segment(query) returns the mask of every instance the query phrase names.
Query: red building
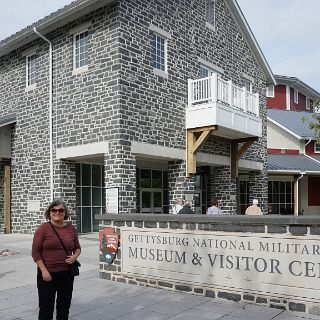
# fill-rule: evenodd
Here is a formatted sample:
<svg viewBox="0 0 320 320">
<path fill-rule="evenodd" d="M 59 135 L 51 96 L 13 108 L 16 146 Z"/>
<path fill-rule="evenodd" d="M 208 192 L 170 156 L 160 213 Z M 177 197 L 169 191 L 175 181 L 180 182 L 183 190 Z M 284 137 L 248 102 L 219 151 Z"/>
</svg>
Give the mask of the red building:
<svg viewBox="0 0 320 320">
<path fill-rule="evenodd" d="M 296 214 L 300 213 L 309 214 L 320 214 L 320 144 L 317 142 L 314 130 L 310 129 L 309 123 L 315 120 L 311 117 L 315 110 L 316 102 L 319 101 L 320 93 L 315 90 L 297 78 L 274 75 L 278 85 L 267 87 L 268 128 L 267 137 L 269 193 L 269 213 L 278 214 Z"/>
<path fill-rule="evenodd" d="M 277 81 L 277 85 L 269 85 L 267 89 L 267 107 L 274 109 L 281 109 L 285 110 L 300 111 L 314 112 L 315 103 L 319 98 L 319 93 L 315 90 L 299 79 L 294 77 L 290 77 L 275 75 L 275 80 Z"/>
</svg>

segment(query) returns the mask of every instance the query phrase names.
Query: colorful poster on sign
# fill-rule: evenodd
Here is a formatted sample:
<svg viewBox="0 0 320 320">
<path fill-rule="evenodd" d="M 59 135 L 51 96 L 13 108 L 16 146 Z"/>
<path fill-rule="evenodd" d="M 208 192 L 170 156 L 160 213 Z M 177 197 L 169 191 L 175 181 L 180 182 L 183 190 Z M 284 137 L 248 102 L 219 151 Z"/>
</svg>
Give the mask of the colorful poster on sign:
<svg viewBox="0 0 320 320">
<path fill-rule="evenodd" d="M 119 235 L 115 233 L 115 232 L 114 228 L 108 227 L 107 227 L 102 230 L 99 231 L 100 249 L 104 257 L 107 264 L 110 265 L 113 261 L 115 257 L 118 250 L 119 240 Z"/>
</svg>

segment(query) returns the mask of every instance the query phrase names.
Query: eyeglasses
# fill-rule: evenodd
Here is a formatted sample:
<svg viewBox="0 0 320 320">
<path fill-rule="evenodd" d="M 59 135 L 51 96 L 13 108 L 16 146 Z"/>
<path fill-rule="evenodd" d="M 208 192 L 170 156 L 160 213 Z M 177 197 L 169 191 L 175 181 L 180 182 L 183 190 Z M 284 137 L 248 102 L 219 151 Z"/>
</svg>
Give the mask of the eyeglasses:
<svg viewBox="0 0 320 320">
<path fill-rule="evenodd" d="M 54 208 L 50 210 L 52 213 L 60 213 L 61 214 L 65 212 L 65 209 L 61 208 L 57 209 Z"/>
</svg>

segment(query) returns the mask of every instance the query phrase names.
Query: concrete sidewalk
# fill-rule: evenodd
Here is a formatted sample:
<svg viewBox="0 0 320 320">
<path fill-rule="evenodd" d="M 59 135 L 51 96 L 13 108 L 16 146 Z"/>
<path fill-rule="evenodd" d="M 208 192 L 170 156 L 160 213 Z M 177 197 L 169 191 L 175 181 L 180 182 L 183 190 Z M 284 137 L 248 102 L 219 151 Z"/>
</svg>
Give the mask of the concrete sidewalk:
<svg viewBox="0 0 320 320">
<path fill-rule="evenodd" d="M 301 313 L 296 313 L 249 304 L 229 302 L 188 294 L 126 284 L 100 279 L 98 270 L 99 246 L 96 234 L 87 234 L 79 237 L 82 248 L 82 253 L 79 260 L 82 264 L 80 277 L 76 277 L 70 319 L 85 320 L 115 319 L 120 320 L 158 320 L 167 319 L 176 320 L 180 319 L 189 320 L 213 320 L 217 319 L 226 320 L 246 319 L 253 320 L 285 320 L 320 319 L 320 317 Z M 7 249 L 17 254 L 10 256 L 0 256 L 0 320 L 11 320 L 15 319 L 36 320 L 38 309 L 37 304 L 36 269 L 31 257 L 32 235 L 15 234 L 5 235 L 0 233 L 0 251 Z"/>
</svg>

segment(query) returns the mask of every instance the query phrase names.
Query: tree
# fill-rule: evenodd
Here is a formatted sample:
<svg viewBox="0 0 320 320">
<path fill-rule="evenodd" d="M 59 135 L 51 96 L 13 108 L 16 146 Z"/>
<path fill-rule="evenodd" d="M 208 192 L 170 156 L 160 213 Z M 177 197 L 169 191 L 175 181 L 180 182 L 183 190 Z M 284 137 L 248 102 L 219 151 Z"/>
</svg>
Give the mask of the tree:
<svg viewBox="0 0 320 320">
<path fill-rule="evenodd" d="M 314 120 L 315 121 L 311 121 L 307 120 L 304 116 L 302 119 L 303 122 L 307 122 L 312 130 L 314 130 L 315 134 L 315 138 L 316 138 L 318 143 L 320 143 L 320 100 L 318 100 L 315 104 L 314 111 L 314 115 L 313 113 L 312 117 Z"/>
</svg>

